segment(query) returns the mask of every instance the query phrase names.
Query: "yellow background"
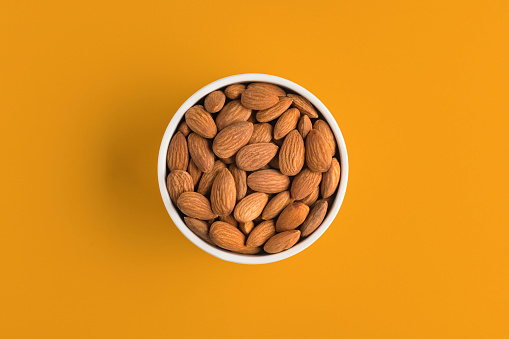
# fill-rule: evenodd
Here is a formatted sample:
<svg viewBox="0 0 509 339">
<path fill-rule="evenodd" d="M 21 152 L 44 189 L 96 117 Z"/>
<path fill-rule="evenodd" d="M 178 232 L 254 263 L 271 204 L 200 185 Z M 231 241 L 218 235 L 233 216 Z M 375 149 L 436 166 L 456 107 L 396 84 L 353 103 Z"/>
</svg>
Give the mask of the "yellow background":
<svg viewBox="0 0 509 339">
<path fill-rule="evenodd" d="M 509 338 L 509 290 L 509 134 L 509 3 L 505 1 L 200 1 L 4 1 L 0 10 L 1 155 L 0 338 L 311 338 Z M 257 267 L 224 262 L 199 250 L 182 235 L 169 218 L 159 194 L 156 171 L 159 144 L 169 120 L 181 104 L 199 88 L 219 78 L 249 71 L 283 76 L 309 89 L 329 107 L 343 132 L 350 156 L 350 179 L 343 207 L 330 229 L 310 249 L 282 262 Z"/>
</svg>

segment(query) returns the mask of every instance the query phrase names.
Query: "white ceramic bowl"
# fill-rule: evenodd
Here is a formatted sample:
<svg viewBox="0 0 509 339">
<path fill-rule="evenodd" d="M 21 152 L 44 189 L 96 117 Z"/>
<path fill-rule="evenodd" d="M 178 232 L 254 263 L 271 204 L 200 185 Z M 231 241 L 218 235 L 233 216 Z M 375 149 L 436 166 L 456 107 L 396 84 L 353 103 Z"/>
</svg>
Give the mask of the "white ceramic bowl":
<svg viewBox="0 0 509 339">
<path fill-rule="evenodd" d="M 171 120 L 164 134 L 160 148 L 158 160 L 158 177 L 160 190 L 164 204 L 171 218 L 182 233 L 194 244 L 206 252 L 218 258 L 232 262 L 246 264 L 261 264 L 274 262 L 288 258 L 302 251 L 315 242 L 328 228 L 338 213 L 344 197 L 347 185 L 349 167 L 346 147 L 343 137 L 335 119 L 323 103 L 311 93 L 299 85 L 280 77 L 263 74 L 239 74 L 220 79 L 207 85 L 199 90 L 183 103 Z M 321 226 L 310 235 L 299 242 L 291 248 L 277 254 L 249 255 L 238 254 L 215 247 L 202 240 L 187 227 L 170 199 L 166 186 L 167 169 L 166 162 L 167 151 L 171 139 L 186 111 L 211 92 L 235 83 L 248 83 L 251 82 L 263 82 L 275 84 L 291 90 L 308 99 L 323 116 L 329 124 L 336 138 L 339 150 L 341 169 L 341 178 L 337 194 L 333 203 L 329 206 L 328 213 Z"/>
</svg>

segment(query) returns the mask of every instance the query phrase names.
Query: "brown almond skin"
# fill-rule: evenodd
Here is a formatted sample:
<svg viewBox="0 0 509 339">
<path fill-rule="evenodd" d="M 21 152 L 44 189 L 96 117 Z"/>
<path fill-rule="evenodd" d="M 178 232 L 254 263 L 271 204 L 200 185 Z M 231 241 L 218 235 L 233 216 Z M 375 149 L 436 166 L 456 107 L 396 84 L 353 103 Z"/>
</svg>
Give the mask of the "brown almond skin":
<svg viewBox="0 0 509 339">
<path fill-rule="evenodd" d="M 273 197 L 267 204 L 261 216 L 262 219 L 267 220 L 276 218 L 286 206 L 293 202 L 293 200 L 290 195 L 290 191 L 283 191 Z"/>
<path fill-rule="evenodd" d="M 279 166 L 281 173 L 290 176 L 294 176 L 298 174 L 302 169 L 304 165 L 305 161 L 305 150 L 304 141 L 300 133 L 296 130 L 292 130 L 285 138 L 282 146 L 279 152 Z"/>
<path fill-rule="evenodd" d="M 258 124 L 253 125 L 253 131 L 250 139 L 248 143 L 248 144 L 259 143 L 267 143 L 271 141 L 272 139 L 272 135 L 273 129 L 272 125 L 271 125 L 267 123 L 262 123 Z"/>
<path fill-rule="evenodd" d="M 167 178 L 167 187 L 171 200 L 175 203 L 180 195 L 184 192 L 190 192 L 194 191 L 194 185 L 193 180 L 190 174 L 184 171 L 178 170 L 170 172 Z"/>
<path fill-rule="evenodd" d="M 195 105 L 188 110 L 185 114 L 185 120 L 188 126 L 191 130 L 204 138 L 209 139 L 215 137 L 217 132 L 217 128 L 215 123 L 211 115 L 205 110 L 203 106 L 199 105 Z"/>
<path fill-rule="evenodd" d="M 256 247 L 263 246 L 267 240 L 271 238 L 276 232 L 274 222 L 273 220 L 266 220 L 257 225 L 250 233 L 246 241 L 246 246 L 251 247 Z"/>
<path fill-rule="evenodd" d="M 255 89 L 269 93 L 279 97 L 283 97 L 286 96 L 286 92 L 280 87 L 276 85 L 267 83 L 255 82 L 256 83 L 252 83 L 247 86 L 248 89 Z"/>
<path fill-rule="evenodd" d="M 239 226 L 238 225 L 238 223 L 235 219 L 232 214 L 228 214 L 230 215 L 220 216 L 219 217 L 220 221 L 226 222 L 230 224 L 235 227 Z"/>
<path fill-rule="evenodd" d="M 245 197 L 246 196 L 247 188 L 247 183 L 246 172 L 242 170 L 241 170 L 234 164 L 233 164 L 229 166 L 229 169 L 233 177 L 235 182 L 236 192 L 236 200 L 238 201 Z"/>
<path fill-rule="evenodd" d="M 248 236 L 254 227 L 254 222 L 252 221 L 246 221 L 248 222 L 243 222 L 239 223 L 239 229 L 247 236 Z"/>
<path fill-rule="evenodd" d="M 297 126 L 298 121 L 300 117 L 300 113 L 298 109 L 294 108 L 290 108 L 281 115 L 277 121 L 274 127 L 274 139 L 279 140 L 286 136 L 290 131 L 294 130 Z"/>
<path fill-rule="evenodd" d="M 196 165 L 192 159 L 190 159 L 188 168 L 188 172 L 191 176 L 193 181 L 194 188 L 199 183 L 202 173 L 202 172 Z"/>
<path fill-rule="evenodd" d="M 280 169 L 279 160 L 279 149 L 276 154 L 271 160 L 268 164 L 271 168 L 278 169 Z"/>
<path fill-rule="evenodd" d="M 210 244 L 214 244 L 213 243 L 209 236 L 209 225 L 207 222 L 197 219 L 188 217 L 184 217 L 184 221 L 188 228 L 199 237 L 206 242 Z"/>
<path fill-rule="evenodd" d="M 322 198 L 327 198 L 333 195 L 339 185 L 341 174 L 340 164 L 336 158 L 333 158 L 330 167 L 328 171 L 322 174 L 321 191 Z"/>
<path fill-rule="evenodd" d="M 334 135 L 329 125 L 329 124 L 322 120 L 316 120 L 313 126 L 313 129 L 315 129 L 321 132 L 327 141 L 330 147 L 332 156 L 335 154 L 336 147 L 336 143 Z"/>
<path fill-rule="evenodd" d="M 233 156 L 237 151 L 248 143 L 253 133 L 253 124 L 249 122 L 244 121 L 240 122 L 234 123 L 226 127 L 219 132 L 214 139 L 213 143 L 212 148 L 215 154 L 220 158 L 227 158 Z"/>
<path fill-rule="evenodd" d="M 305 115 L 302 115 L 298 123 L 297 128 L 303 139 L 305 139 L 307 135 L 311 130 L 313 127 L 310 119 L 309 116 Z"/>
<path fill-rule="evenodd" d="M 241 93 L 241 102 L 243 106 L 249 109 L 258 110 L 263 110 L 271 107 L 275 105 L 279 102 L 279 97 L 270 92 L 260 88 L 254 87 L 248 88 Z"/>
<path fill-rule="evenodd" d="M 305 142 L 306 163 L 309 169 L 316 172 L 326 172 L 330 168 L 332 159 L 332 155 L 330 151 L 330 147 L 326 139 L 320 131 L 313 129 L 309 132 Z"/>
<path fill-rule="evenodd" d="M 178 130 L 180 132 L 186 137 L 192 132 L 185 121 L 184 121 L 179 125 Z"/>
<path fill-rule="evenodd" d="M 204 101 L 204 106 L 206 110 L 210 113 L 216 113 L 220 111 L 223 107 L 226 99 L 225 95 L 222 91 L 218 90 L 212 92 L 207 95 Z"/>
<path fill-rule="evenodd" d="M 310 194 L 303 199 L 298 201 L 300 201 L 308 206 L 310 206 L 316 202 L 319 196 L 320 192 L 320 186 L 316 186 Z"/>
<path fill-rule="evenodd" d="M 239 250 L 235 251 L 236 253 L 243 254 L 256 254 L 260 252 L 261 252 L 262 248 L 260 247 L 247 247 L 247 246 Z"/>
<path fill-rule="evenodd" d="M 277 154 L 278 146 L 272 143 L 257 143 L 255 144 L 247 145 L 241 148 L 238 152 L 236 156 L 236 161 L 237 167 L 243 170 L 248 171 L 255 171 L 268 164 L 271 159 Z"/>
<path fill-rule="evenodd" d="M 234 124 L 232 123 L 243 121 L 247 121 L 251 115 L 252 111 L 241 104 L 240 100 L 233 100 L 225 105 L 221 111 L 217 114 L 215 122 L 218 130 L 221 130 L 229 125 Z"/>
<path fill-rule="evenodd" d="M 290 184 L 290 180 L 289 177 L 276 170 L 272 169 L 267 169 L 254 172 L 247 177 L 247 184 L 252 190 L 269 194 L 282 192 L 288 189 Z"/>
<path fill-rule="evenodd" d="M 210 239 L 218 246 L 224 249 L 232 251 L 239 251 L 245 249 L 245 235 L 239 230 L 235 227 L 225 222 L 219 221 L 215 221 L 211 226 L 209 232 Z"/>
<path fill-rule="evenodd" d="M 223 168 L 223 169 L 219 171 L 214 180 L 211 191 L 210 195 L 210 199 L 212 210 L 214 213 L 220 216 L 225 216 L 231 214 L 235 206 L 236 200 L 236 196 L 235 183 L 233 177 L 230 172 L 227 168 Z"/>
<path fill-rule="evenodd" d="M 264 248 L 265 252 L 272 254 L 281 252 L 294 246 L 298 241 L 300 237 L 300 230 L 291 230 L 280 233 L 276 234 L 273 236 L 265 243 Z"/>
<path fill-rule="evenodd" d="M 185 171 L 188 165 L 189 159 L 188 147 L 186 139 L 182 132 L 177 132 L 173 137 L 170 142 L 168 149 L 167 158 L 167 164 L 170 171 L 179 170 Z"/>
<path fill-rule="evenodd" d="M 195 164 L 202 172 L 207 173 L 211 171 L 214 165 L 214 154 L 211 148 L 210 141 L 202 137 L 195 133 L 191 133 L 188 137 L 188 142 L 189 152 Z"/>
<path fill-rule="evenodd" d="M 222 169 L 226 168 L 226 166 L 222 161 L 218 160 L 216 160 L 213 165 L 213 167 L 211 171 L 203 174 L 201 179 L 198 185 L 197 192 L 204 195 L 208 195 L 210 192 L 214 181 L 217 175 Z"/>
<path fill-rule="evenodd" d="M 322 176 L 320 172 L 314 172 L 307 168 L 305 168 L 293 179 L 290 192 L 292 198 L 298 201 L 303 199 L 313 192 L 313 191 L 320 183 Z"/>
<path fill-rule="evenodd" d="M 225 96 L 232 100 L 238 99 L 243 91 L 247 88 L 246 87 L 244 84 L 232 84 L 225 89 Z"/>
<path fill-rule="evenodd" d="M 327 212 L 328 204 L 326 200 L 319 200 L 313 207 L 309 213 L 306 219 L 300 228 L 302 237 L 306 237 L 316 230 L 322 223 L 325 217 Z"/>
<path fill-rule="evenodd" d="M 309 101 L 303 97 L 299 95 L 293 94 L 288 94 L 288 97 L 292 98 L 293 102 L 292 101 L 292 106 L 298 109 L 301 113 L 310 117 L 311 118 L 318 118 L 318 114 L 317 112 Z"/>
<path fill-rule="evenodd" d="M 264 193 L 257 192 L 249 195 L 240 200 L 235 207 L 233 214 L 236 220 L 240 222 L 244 222 L 251 221 L 257 218 L 262 212 L 268 200 L 268 195 Z"/>
<path fill-rule="evenodd" d="M 201 194 L 194 192 L 183 192 L 179 197 L 177 201 L 177 205 L 180 210 L 185 214 L 190 217 L 202 220 L 216 219 L 217 215 L 213 213 L 209 200 Z"/>
<path fill-rule="evenodd" d="M 258 111 L 256 114 L 256 120 L 260 122 L 268 122 L 273 120 L 279 117 L 289 108 L 292 103 L 292 99 L 288 97 L 280 97 L 279 102 L 275 105 L 267 109 Z"/>
<path fill-rule="evenodd" d="M 226 158 L 219 158 L 219 160 L 220 160 L 226 165 L 230 165 L 234 163 L 235 163 L 235 157 L 233 154 L 233 156 Z"/>
<path fill-rule="evenodd" d="M 281 213 L 277 220 L 276 225 L 276 232 L 282 232 L 294 229 L 296 228 L 304 222 L 309 212 L 309 206 L 306 205 L 300 202 L 294 202 L 286 207 Z"/>
</svg>

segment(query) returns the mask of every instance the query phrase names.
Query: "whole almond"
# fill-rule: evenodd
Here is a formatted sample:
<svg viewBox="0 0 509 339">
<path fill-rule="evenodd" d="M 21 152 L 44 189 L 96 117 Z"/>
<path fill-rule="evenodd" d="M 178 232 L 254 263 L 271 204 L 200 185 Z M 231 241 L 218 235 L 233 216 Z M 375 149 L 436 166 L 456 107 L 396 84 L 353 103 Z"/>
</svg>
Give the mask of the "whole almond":
<svg viewBox="0 0 509 339">
<path fill-rule="evenodd" d="M 188 168 L 188 172 L 191 176 L 193 181 L 193 185 L 196 186 L 200 180 L 202 173 L 202 172 L 196 165 L 193 160 L 194 159 L 190 159 Z"/>
<path fill-rule="evenodd" d="M 275 229 L 274 220 L 266 220 L 257 225 L 250 233 L 246 241 L 246 246 L 252 247 L 256 247 L 261 246 L 276 233 Z"/>
<path fill-rule="evenodd" d="M 239 228 L 246 236 L 250 234 L 250 233 L 254 227 L 254 222 L 252 221 L 249 221 L 245 222 L 240 222 L 239 224 Z"/>
<path fill-rule="evenodd" d="M 326 200 L 320 200 L 314 205 L 306 219 L 300 228 L 302 237 L 306 237 L 317 229 L 322 223 L 326 215 L 328 204 Z"/>
<path fill-rule="evenodd" d="M 248 171 L 255 171 L 268 164 L 271 159 L 277 154 L 278 146 L 272 143 L 257 143 L 244 146 L 238 152 L 236 156 L 236 161 L 237 167 L 243 170 Z"/>
<path fill-rule="evenodd" d="M 261 214 L 262 219 L 267 220 L 276 218 L 284 208 L 294 201 L 290 197 L 290 191 L 283 191 L 278 194 L 272 198 L 267 204 L 263 211 L 262 216 Z"/>
<path fill-rule="evenodd" d="M 327 198 L 333 195 L 337 188 L 340 181 L 341 172 L 340 165 L 337 159 L 333 157 L 329 170 L 322 175 L 321 192 L 322 198 Z"/>
<path fill-rule="evenodd" d="M 317 185 L 310 194 L 301 200 L 298 200 L 308 206 L 314 205 L 313 204 L 315 203 L 319 196 L 320 191 L 320 187 Z"/>
<path fill-rule="evenodd" d="M 195 164 L 202 172 L 207 173 L 211 171 L 213 167 L 214 163 L 214 155 L 211 148 L 210 141 L 202 137 L 195 133 L 191 133 L 188 137 L 188 142 L 189 152 Z"/>
<path fill-rule="evenodd" d="M 296 228 L 304 222 L 309 212 L 309 206 L 306 205 L 300 202 L 295 202 L 290 204 L 282 211 L 277 220 L 276 225 L 276 232 L 282 232 L 294 229 Z"/>
<path fill-rule="evenodd" d="M 170 142 L 168 149 L 167 158 L 167 164 L 170 171 L 177 170 L 181 170 L 185 171 L 187 168 L 189 160 L 188 145 L 185 137 L 182 132 L 177 132 L 173 137 Z"/>
<path fill-rule="evenodd" d="M 232 214 L 228 214 L 230 215 L 220 216 L 219 217 L 220 221 L 226 222 L 230 224 L 235 227 L 239 226 L 238 225 L 238 223 L 235 219 Z"/>
<path fill-rule="evenodd" d="M 313 127 L 310 119 L 309 116 L 305 115 L 302 115 L 298 123 L 297 128 L 303 139 L 305 139 L 307 135 L 311 130 Z"/>
<path fill-rule="evenodd" d="M 332 155 L 330 151 L 330 147 L 326 139 L 321 132 L 313 128 L 309 133 L 307 137 L 305 142 L 306 154 L 306 163 L 310 170 L 317 172 L 326 172 L 330 168 L 332 159 Z"/>
<path fill-rule="evenodd" d="M 292 106 L 298 109 L 301 113 L 310 117 L 311 118 L 318 118 L 318 114 L 310 102 L 302 96 L 294 94 L 288 94 L 288 97 L 292 98 L 293 102 L 292 101 Z"/>
<path fill-rule="evenodd" d="M 256 82 L 254 83 L 249 84 L 247 88 L 250 89 L 254 88 L 261 91 L 264 91 L 271 94 L 275 95 L 279 97 L 283 97 L 286 96 L 286 92 L 280 87 L 276 85 L 273 84 Z"/>
<path fill-rule="evenodd" d="M 291 197 L 296 200 L 301 200 L 308 196 L 320 183 L 322 175 L 318 172 L 314 172 L 307 168 L 305 168 L 294 178 L 291 187 Z"/>
<path fill-rule="evenodd" d="M 336 147 L 336 143 L 334 135 L 330 127 L 325 121 L 321 120 L 316 120 L 313 126 L 313 129 L 315 129 L 321 132 L 327 141 L 329 145 L 331 150 L 331 154 L 334 155 L 335 153 Z"/>
<path fill-rule="evenodd" d="M 272 169 L 267 169 L 265 170 L 261 170 L 254 172 L 247 177 L 247 184 L 252 190 L 269 194 L 281 192 L 289 188 L 290 182 L 289 177 L 276 170 Z"/>
<path fill-rule="evenodd" d="M 264 89 L 255 87 L 251 87 L 242 92 L 241 97 L 241 102 L 243 106 L 249 109 L 259 110 L 263 110 L 271 107 L 278 103 L 279 99 L 277 95 L 275 95 L 268 91 Z"/>
<path fill-rule="evenodd" d="M 216 113 L 220 111 L 223 107 L 226 99 L 225 95 L 222 91 L 218 90 L 212 92 L 207 95 L 204 101 L 204 106 L 206 110 L 210 113 Z"/>
<path fill-rule="evenodd" d="M 217 217 L 217 215 L 213 213 L 209 200 L 201 194 L 194 192 L 183 192 L 179 197 L 177 201 L 177 205 L 180 210 L 186 215 L 190 217 L 202 220 L 206 220 L 213 219 Z"/>
<path fill-rule="evenodd" d="M 245 246 L 245 235 L 239 230 L 235 227 L 225 222 L 219 221 L 215 221 L 211 226 L 209 231 L 209 235 L 213 243 L 222 248 L 232 251 L 237 251 L 242 250 Z"/>
<path fill-rule="evenodd" d="M 268 200 L 268 195 L 264 193 L 257 192 L 249 195 L 240 200 L 235 207 L 233 214 L 236 220 L 240 222 L 244 222 L 251 221 L 258 217 L 262 212 Z"/>
<path fill-rule="evenodd" d="M 253 132 L 249 141 L 248 144 L 259 143 L 267 143 L 271 141 L 272 139 L 272 133 L 273 129 L 272 125 L 271 125 L 267 123 L 260 123 L 258 124 L 254 124 L 253 128 Z"/>
<path fill-rule="evenodd" d="M 302 169 L 304 165 L 305 161 L 305 150 L 304 141 L 300 133 L 296 130 L 292 130 L 285 138 L 282 146 L 279 152 L 279 166 L 281 173 L 290 176 L 294 176 L 298 174 Z"/>
<path fill-rule="evenodd" d="M 276 234 L 273 236 L 265 243 L 264 248 L 265 252 L 272 254 L 281 252 L 294 246 L 298 241 L 300 237 L 300 230 L 291 230 L 280 233 Z"/>
<path fill-rule="evenodd" d="M 195 105 L 188 110 L 185 114 L 185 120 L 188 126 L 192 131 L 205 138 L 209 139 L 214 137 L 217 132 L 217 128 L 215 123 L 213 119 L 210 114 L 205 110 L 203 106 L 199 105 Z"/>
<path fill-rule="evenodd" d="M 225 95 L 230 99 L 234 100 L 239 98 L 241 94 L 246 88 L 247 87 L 243 84 L 232 84 L 225 89 Z"/>
<path fill-rule="evenodd" d="M 214 181 L 217 175 L 222 169 L 226 168 L 226 166 L 222 161 L 218 160 L 216 160 L 213 164 L 212 170 L 210 172 L 206 173 L 203 174 L 201 179 L 198 185 L 197 192 L 204 195 L 208 195 L 210 192 Z"/>
<path fill-rule="evenodd" d="M 247 188 L 247 183 L 246 172 L 237 168 L 238 167 L 234 164 L 233 164 L 229 166 L 229 169 L 233 177 L 235 182 L 236 194 L 236 200 L 238 201 L 245 197 L 246 196 Z"/>
<path fill-rule="evenodd" d="M 237 122 L 227 126 L 218 133 L 214 139 L 212 147 L 213 150 L 216 155 L 221 158 L 227 158 L 232 156 L 241 148 L 248 143 L 250 139 L 253 132 L 253 124 L 249 122 L 243 121 L 241 122 Z"/>
<path fill-rule="evenodd" d="M 197 219 L 188 217 L 184 217 L 184 221 L 190 230 L 203 240 L 208 243 L 213 244 L 209 236 L 209 225 L 207 222 Z"/>
<path fill-rule="evenodd" d="M 227 168 L 223 168 L 216 176 L 213 183 L 210 195 L 210 199 L 212 210 L 214 213 L 220 216 L 225 216 L 231 214 L 234 208 L 236 202 L 236 198 L 235 183 L 233 177 L 230 172 Z"/>
<path fill-rule="evenodd" d="M 225 105 L 221 111 L 217 114 L 215 122 L 218 130 L 221 130 L 229 125 L 234 124 L 232 123 L 243 121 L 247 121 L 251 115 L 251 109 L 246 108 L 241 104 L 240 100 L 233 100 Z"/>
<path fill-rule="evenodd" d="M 271 107 L 267 109 L 258 111 L 256 114 L 256 120 L 260 122 L 268 122 L 273 120 L 277 118 L 282 114 L 289 108 L 292 103 L 292 99 L 288 97 L 280 97 L 278 103 Z"/>
<path fill-rule="evenodd" d="M 277 121 L 274 127 L 274 139 L 278 140 L 286 136 L 288 133 L 296 128 L 298 121 L 300 117 L 300 113 L 298 109 L 294 108 L 290 108 L 281 115 Z"/>
<path fill-rule="evenodd" d="M 186 122 L 184 121 L 179 125 L 178 130 L 179 131 L 186 137 L 191 133 L 191 131 Z"/>
<path fill-rule="evenodd" d="M 171 200 L 175 203 L 180 195 L 184 192 L 190 192 L 194 191 L 194 185 L 193 180 L 190 174 L 184 171 L 178 170 L 170 172 L 167 178 L 167 187 Z"/>
<path fill-rule="evenodd" d="M 256 254 L 260 252 L 261 252 L 262 248 L 260 247 L 249 247 L 245 246 L 245 247 L 239 250 L 235 251 L 236 253 L 243 254 Z"/>
</svg>

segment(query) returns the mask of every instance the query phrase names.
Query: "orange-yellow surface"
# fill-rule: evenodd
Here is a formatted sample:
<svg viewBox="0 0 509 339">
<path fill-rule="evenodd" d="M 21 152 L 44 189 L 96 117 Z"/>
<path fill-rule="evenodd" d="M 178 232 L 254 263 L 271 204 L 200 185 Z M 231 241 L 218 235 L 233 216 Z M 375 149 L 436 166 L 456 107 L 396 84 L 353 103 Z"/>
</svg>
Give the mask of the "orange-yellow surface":
<svg viewBox="0 0 509 339">
<path fill-rule="evenodd" d="M 0 338 L 509 338 L 509 2 L 503 1 L 31 1 L 4 1 L 0 10 L 1 203 L 0 270 Z M 186 239 L 172 223 L 160 198 L 156 173 L 157 154 L 162 135 L 175 110 L 197 89 L 219 78 L 249 71 L 283 76 L 311 90 L 333 113 L 344 135 L 350 158 L 350 178 L 343 207 L 329 230 L 311 248 L 283 262 L 259 266 L 247 266 L 224 262 L 201 251 Z"/>
</svg>

